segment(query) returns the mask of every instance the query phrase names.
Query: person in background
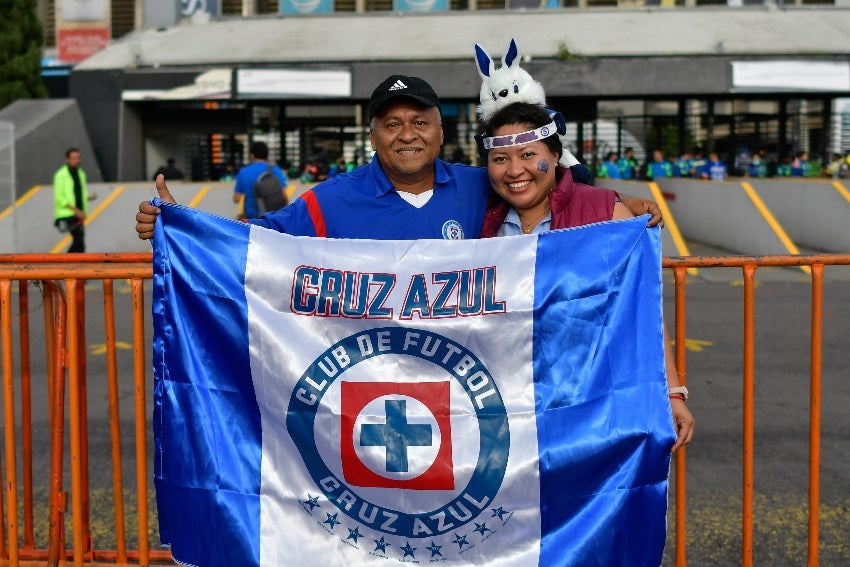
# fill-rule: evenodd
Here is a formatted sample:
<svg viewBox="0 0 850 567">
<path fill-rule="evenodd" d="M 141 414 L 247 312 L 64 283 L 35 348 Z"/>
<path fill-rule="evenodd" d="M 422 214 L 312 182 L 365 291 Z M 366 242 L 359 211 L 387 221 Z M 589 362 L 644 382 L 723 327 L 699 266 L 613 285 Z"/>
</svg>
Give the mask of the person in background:
<svg viewBox="0 0 850 567">
<path fill-rule="evenodd" d="M 302 173 L 300 179 L 302 183 L 313 183 L 319 181 L 319 167 L 317 162 L 313 161 L 309 161 L 304 165 Z"/>
<path fill-rule="evenodd" d="M 226 163 L 223 173 L 219 176 L 219 181 L 226 182 L 235 180 L 236 172 L 235 164 L 231 161 Z"/>
<path fill-rule="evenodd" d="M 340 156 L 329 166 L 327 176 L 329 178 L 331 178 L 346 171 L 346 163 L 344 157 Z"/>
<path fill-rule="evenodd" d="M 597 171 L 597 177 L 601 178 L 620 179 L 622 178 L 620 170 L 617 164 L 618 160 L 618 154 L 612 151 L 607 154 L 604 162 L 599 167 Z"/>
<path fill-rule="evenodd" d="M 760 151 L 755 153 L 747 167 L 745 174 L 746 177 L 759 178 L 767 178 L 768 168 L 767 164 L 763 158 L 763 152 Z"/>
<path fill-rule="evenodd" d="M 803 177 L 821 177 L 824 173 L 824 169 L 820 159 L 808 157 L 807 153 L 807 158 L 803 168 Z"/>
<path fill-rule="evenodd" d="M 691 152 L 685 151 L 676 161 L 674 164 L 674 171 L 676 176 L 686 178 L 693 177 L 693 172 L 694 166 Z"/>
<path fill-rule="evenodd" d="M 709 179 L 712 181 L 725 181 L 727 174 L 727 167 L 724 162 L 720 161 L 716 152 L 710 152 L 708 161 L 707 163 L 702 177 L 705 179 Z"/>
<path fill-rule="evenodd" d="M 180 180 L 184 178 L 182 171 L 175 166 L 175 160 L 172 158 L 168 158 L 166 165 L 160 166 L 153 175 L 152 179 L 155 180 L 158 175 L 162 174 L 166 180 Z"/>
<path fill-rule="evenodd" d="M 280 181 L 282 187 L 286 187 L 288 182 L 286 177 L 280 168 L 276 165 L 270 165 L 267 161 L 269 152 L 268 147 L 264 142 L 259 141 L 252 143 L 250 149 L 250 163 L 239 170 L 236 176 L 233 198 L 234 203 L 242 203 L 241 207 L 244 218 L 255 218 L 260 215 L 254 197 L 254 185 L 262 175 L 268 171 L 270 166 L 272 172 Z"/>
<path fill-rule="evenodd" d="M 622 179 L 634 179 L 637 174 L 638 164 L 634 156 L 634 149 L 631 147 L 626 147 L 624 151 L 623 156 L 618 159 L 617 163 Z"/>
<path fill-rule="evenodd" d="M 88 209 L 88 202 L 96 198 L 95 193 L 89 194 L 87 186 L 87 178 L 84 170 L 80 167 L 81 155 L 78 148 L 69 148 L 65 154 L 65 162 L 55 173 L 53 177 L 54 205 L 54 225 L 62 232 L 70 232 L 73 239 L 67 253 L 81 253 L 85 252 L 84 222 L 87 217 Z"/>
<path fill-rule="evenodd" d="M 795 177 L 803 177 L 807 166 L 808 156 L 808 152 L 802 151 L 797 153 L 790 165 L 791 169 L 790 176 Z"/>
<path fill-rule="evenodd" d="M 652 154 L 652 161 L 648 162 L 646 166 L 646 179 L 650 180 L 654 180 L 673 177 L 673 168 L 669 161 L 665 159 L 661 150 L 655 149 Z"/>
<path fill-rule="evenodd" d="M 833 155 L 833 159 L 827 166 L 824 171 L 825 175 L 835 178 L 845 178 L 850 177 L 850 151 L 846 155 L 836 154 Z"/>
<path fill-rule="evenodd" d="M 776 172 L 776 177 L 790 177 L 792 169 L 791 166 L 791 157 L 788 155 L 784 155 L 781 160 L 781 162 L 777 165 Z"/>
<path fill-rule="evenodd" d="M 706 166 L 707 161 L 705 157 L 705 151 L 701 148 L 698 147 L 693 149 L 693 154 L 691 172 L 690 176 L 694 178 L 701 178 Z"/>
</svg>

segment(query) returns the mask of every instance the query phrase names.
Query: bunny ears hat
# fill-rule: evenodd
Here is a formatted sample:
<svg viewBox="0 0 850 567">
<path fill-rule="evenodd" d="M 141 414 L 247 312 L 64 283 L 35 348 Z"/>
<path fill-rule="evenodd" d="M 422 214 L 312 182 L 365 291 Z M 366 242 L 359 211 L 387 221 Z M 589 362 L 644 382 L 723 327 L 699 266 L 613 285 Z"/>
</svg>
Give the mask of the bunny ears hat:
<svg viewBox="0 0 850 567">
<path fill-rule="evenodd" d="M 494 62 L 486 52 L 479 44 L 475 44 L 477 69 L 482 79 L 480 94 L 480 103 L 477 109 L 478 116 L 483 121 L 487 122 L 494 113 L 504 107 L 515 102 L 524 102 L 546 106 L 545 92 L 541 84 L 533 79 L 529 73 L 520 67 L 520 54 L 515 39 L 512 38 L 502 59 L 502 67 L 496 68 Z"/>
</svg>

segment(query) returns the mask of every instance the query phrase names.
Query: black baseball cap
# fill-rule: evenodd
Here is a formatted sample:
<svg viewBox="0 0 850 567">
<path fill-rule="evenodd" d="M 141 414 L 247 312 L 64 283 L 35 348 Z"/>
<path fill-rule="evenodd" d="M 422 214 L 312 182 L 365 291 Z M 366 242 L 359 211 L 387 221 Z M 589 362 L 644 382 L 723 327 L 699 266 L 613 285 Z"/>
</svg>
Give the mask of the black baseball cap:
<svg viewBox="0 0 850 567">
<path fill-rule="evenodd" d="M 393 99 L 403 97 L 409 98 L 429 108 L 439 106 L 440 102 L 436 93 L 429 83 L 420 78 L 400 75 L 392 75 L 379 84 L 372 93 L 369 104 L 369 115 L 370 119 L 375 116 L 383 105 Z"/>
</svg>

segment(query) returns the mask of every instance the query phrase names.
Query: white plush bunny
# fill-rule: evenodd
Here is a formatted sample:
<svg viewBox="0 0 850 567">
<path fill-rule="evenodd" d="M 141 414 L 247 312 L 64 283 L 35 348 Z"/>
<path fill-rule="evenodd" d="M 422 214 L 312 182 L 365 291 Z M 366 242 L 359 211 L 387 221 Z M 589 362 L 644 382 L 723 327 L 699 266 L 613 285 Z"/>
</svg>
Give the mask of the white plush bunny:
<svg viewBox="0 0 850 567">
<path fill-rule="evenodd" d="M 500 68 L 496 69 L 493 61 L 479 44 L 475 44 L 477 68 L 482 79 L 480 94 L 480 103 L 476 109 L 480 120 L 487 122 L 495 112 L 508 105 L 517 102 L 538 104 L 551 113 L 553 112 L 546 108 L 545 91 L 540 83 L 532 78 L 528 72 L 520 68 L 520 56 L 515 39 L 511 39 Z M 563 151 L 559 164 L 572 170 L 574 179 L 581 182 L 589 182 L 590 175 L 589 170 L 576 159 L 567 148 L 567 141 L 564 135 L 560 135 Z"/>
</svg>

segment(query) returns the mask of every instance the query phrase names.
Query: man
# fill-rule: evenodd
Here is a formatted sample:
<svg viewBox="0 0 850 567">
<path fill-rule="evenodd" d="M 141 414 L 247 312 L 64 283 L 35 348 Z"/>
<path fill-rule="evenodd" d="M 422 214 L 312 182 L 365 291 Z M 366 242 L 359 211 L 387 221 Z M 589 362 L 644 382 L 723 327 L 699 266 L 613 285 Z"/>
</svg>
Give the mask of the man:
<svg viewBox="0 0 850 567">
<path fill-rule="evenodd" d="M 369 102 L 370 139 L 376 154 L 370 165 L 334 177 L 309 190 L 289 206 L 249 222 L 293 235 L 404 240 L 415 239 L 453 239 L 478 238 L 490 189 L 486 169 L 460 164 L 447 163 L 437 158 L 444 140 L 438 98 L 432 87 L 422 78 L 394 75 L 384 80 L 373 92 Z M 139 238 L 151 239 L 159 209 L 146 202 L 140 202 L 136 228 Z M 623 202 L 636 214 L 653 213 L 652 225 L 661 221 L 656 203 L 624 197 Z M 163 179 L 159 178 L 155 184 L 162 201 L 175 202 Z"/>
<path fill-rule="evenodd" d="M 746 177 L 759 178 L 767 178 L 768 168 L 766 161 L 762 159 L 763 151 L 758 151 L 753 155 L 752 159 L 748 165 L 745 174 Z"/>
<path fill-rule="evenodd" d="M 693 162 L 692 155 L 689 151 L 685 151 L 676 161 L 674 165 L 674 176 L 685 178 L 692 177 L 693 173 Z"/>
<path fill-rule="evenodd" d="M 666 160 L 661 150 L 655 149 L 652 154 L 653 160 L 646 165 L 646 176 L 647 180 L 654 180 L 673 177 L 673 168 L 670 162 Z"/>
<path fill-rule="evenodd" d="M 618 153 L 612 151 L 607 153 L 605 160 L 599 167 L 597 173 L 597 177 L 601 178 L 620 179 L 623 177 L 617 164 L 618 160 Z"/>
<path fill-rule="evenodd" d="M 262 175 L 268 171 L 269 166 L 267 162 L 269 151 L 267 145 L 263 142 L 253 142 L 250 148 L 250 164 L 244 167 L 236 174 L 236 178 L 233 196 L 233 203 L 243 202 L 243 217 L 250 219 L 261 216 L 254 197 L 254 185 Z M 277 165 L 271 165 L 272 174 L 277 177 L 283 187 L 287 186 L 287 177 Z"/>
<path fill-rule="evenodd" d="M 695 148 L 693 152 L 692 166 L 691 173 L 691 177 L 698 178 L 702 178 L 707 162 L 703 148 Z"/>
<path fill-rule="evenodd" d="M 53 178 L 55 218 L 55 225 L 61 232 L 70 232 L 73 239 L 67 253 L 80 253 L 85 252 L 84 232 L 84 222 L 86 218 L 88 209 L 88 201 L 97 197 L 93 194 L 89 195 L 87 188 L 86 174 L 80 166 L 81 158 L 79 149 L 71 148 L 66 151 L 65 162 L 55 173 Z"/>
<path fill-rule="evenodd" d="M 713 181 L 725 181 L 727 174 L 727 167 L 724 162 L 720 161 L 717 152 L 710 152 L 708 161 L 705 169 L 704 178 Z"/>
<path fill-rule="evenodd" d="M 624 151 L 624 155 L 616 161 L 621 174 L 621 179 L 631 179 L 635 178 L 638 167 L 638 163 L 634 156 L 634 151 L 632 147 L 626 147 Z"/>
</svg>

